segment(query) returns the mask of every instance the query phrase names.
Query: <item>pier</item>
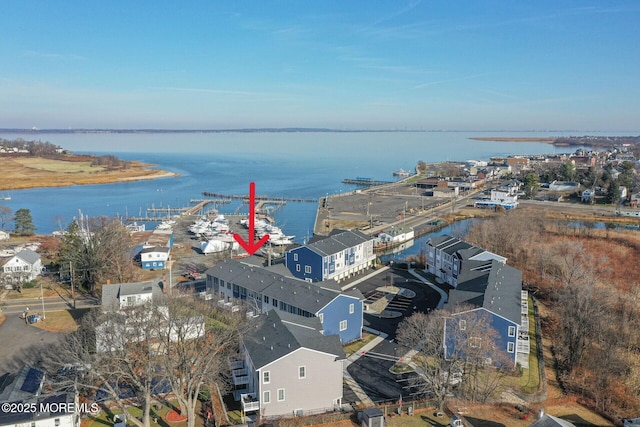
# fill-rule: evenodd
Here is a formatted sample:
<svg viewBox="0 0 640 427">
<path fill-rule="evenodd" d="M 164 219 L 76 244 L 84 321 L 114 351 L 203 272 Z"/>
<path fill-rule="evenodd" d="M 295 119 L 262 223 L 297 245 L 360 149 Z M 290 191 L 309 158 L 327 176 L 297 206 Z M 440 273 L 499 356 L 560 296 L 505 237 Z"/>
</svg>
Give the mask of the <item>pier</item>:
<svg viewBox="0 0 640 427">
<path fill-rule="evenodd" d="M 204 210 L 207 205 L 211 204 L 218 205 L 230 203 L 230 200 L 210 199 L 191 199 L 189 203 L 198 203 L 194 206 L 188 207 L 157 207 L 153 206 L 145 209 L 145 215 L 133 216 L 126 216 L 126 222 L 162 221 L 173 217 L 187 215 L 194 215 Z"/>
<path fill-rule="evenodd" d="M 347 178 L 342 180 L 342 183 L 366 187 L 375 186 L 390 184 L 395 183 L 392 181 L 386 181 L 374 180 L 370 178 L 363 178 L 357 177 L 359 178 Z"/>
<path fill-rule="evenodd" d="M 316 203 L 319 201 L 316 199 L 309 199 L 293 197 L 271 197 L 264 195 L 255 195 L 255 200 L 258 202 L 262 201 L 266 204 L 280 204 L 284 202 L 295 202 Z M 242 200 L 248 203 L 249 197 L 247 194 L 237 195 L 227 195 L 219 193 L 203 192 L 203 196 L 207 197 L 211 197 L 223 200 Z"/>
</svg>

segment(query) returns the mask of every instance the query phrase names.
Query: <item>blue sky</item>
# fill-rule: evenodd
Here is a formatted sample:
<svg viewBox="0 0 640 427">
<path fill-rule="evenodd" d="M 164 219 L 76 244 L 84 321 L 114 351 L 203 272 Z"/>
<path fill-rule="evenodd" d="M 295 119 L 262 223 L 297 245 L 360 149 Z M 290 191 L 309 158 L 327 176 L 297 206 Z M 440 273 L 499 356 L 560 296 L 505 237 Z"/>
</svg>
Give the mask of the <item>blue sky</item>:
<svg viewBox="0 0 640 427">
<path fill-rule="evenodd" d="M 640 127 L 640 1 L 250 1 L 0 1 L 0 128 L 151 128 L 322 127 L 344 129 L 546 130 L 550 129 L 634 131 Z"/>
</svg>

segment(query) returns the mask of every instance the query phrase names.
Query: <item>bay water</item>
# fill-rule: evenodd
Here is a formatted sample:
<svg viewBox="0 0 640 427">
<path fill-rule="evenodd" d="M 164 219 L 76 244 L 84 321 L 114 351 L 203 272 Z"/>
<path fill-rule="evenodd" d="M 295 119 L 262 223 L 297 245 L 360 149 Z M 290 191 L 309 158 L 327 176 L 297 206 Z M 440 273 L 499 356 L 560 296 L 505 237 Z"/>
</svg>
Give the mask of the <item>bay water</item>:
<svg viewBox="0 0 640 427">
<path fill-rule="evenodd" d="M 543 143 L 477 141 L 468 138 L 495 136 L 497 133 L 469 132 L 222 132 L 218 133 L 142 133 L 0 134 L 1 138 L 47 141 L 78 153 L 113 154 L 125 160 L 134 160 L 154 164 L 156 168 L 179 173 L 179 177 L 120 183 L 7 191 L 11 199 L 0 202 L 14 211 L 21 208 L 30 209 L 38 234 L 47 234 L 67 227 L 80 210 L 86 216 L 144 216 L 147 207 L 189 207 L 190 200 L 203 198 L 202 193 L 247 194 L 250 181 L 256 182 L 256 193 L 276 197 L 296 197 L 316 200 L 323 196 L 354 190 L 353 186 L 341 184 L 343 178 L 367 177 L 380 180 L 393 180 L 392 172 L 401 168 L 412 171 L 419 160 L 429 163 L 446 161 L 487 160 L 491 157 L 518 154 L 553 154 L 575 150 Z M 298 244 L 312 234 L 317 204 L 289 202 L 274 214 L 276 221 L 286 234 L 295 234 Z M 496 136 L 536 137 L 569 136 L 558 133 L 532 132 L 514 132 Z M 231 213 L 239 209 L 237 203 L 220 206 L 220 212 Z"/>
</svg>

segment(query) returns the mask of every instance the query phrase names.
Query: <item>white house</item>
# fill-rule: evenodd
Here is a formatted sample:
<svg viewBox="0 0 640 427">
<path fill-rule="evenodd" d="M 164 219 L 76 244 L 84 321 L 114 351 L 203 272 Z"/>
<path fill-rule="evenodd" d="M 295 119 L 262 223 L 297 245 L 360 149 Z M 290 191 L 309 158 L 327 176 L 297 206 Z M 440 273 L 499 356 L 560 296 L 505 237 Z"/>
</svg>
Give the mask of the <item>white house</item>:
<svg viewBox="0 0 640 427">
<path fill-rule="evenodd" d="M 148 282 L 125 283 L 119 284 L 106 284 L 102 286 L 102 307 L 103 311 L 117 311 L 132 306 L 140 305 L 159 297 L 163 294 L 159 284 L 153 281 Z"/>
<path fill-rule="evenodd" d="M 10 236 L 11 235 L 7 232 L 2 230 L 0 230 L 0 241 L 7 240 L 9 240 Z"/>
<path fill-rule="evenodd" d="M 30 249 L 24 249 L 14 255 L 0 260 L 0 280 L 5 283 L 5 286 L 10 286 L 14 284 L 28 282 L 40 275 L 43 269 L 40 255 Z"/>
<path fill-rule="evenodd" d="M 414 238 L 414 231 L 412 227 L 404 226 L 393 226 L 386 228 L 378 234 L 378 238 L 381 244 L 398 244 L 410 240 Z"/>
</svg>

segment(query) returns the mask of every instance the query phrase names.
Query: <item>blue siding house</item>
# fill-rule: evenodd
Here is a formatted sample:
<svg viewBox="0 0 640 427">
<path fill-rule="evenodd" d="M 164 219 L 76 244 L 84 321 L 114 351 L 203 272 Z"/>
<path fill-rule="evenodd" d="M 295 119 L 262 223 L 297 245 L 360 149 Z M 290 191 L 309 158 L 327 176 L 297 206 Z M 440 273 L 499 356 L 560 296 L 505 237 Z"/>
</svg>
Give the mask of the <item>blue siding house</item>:
<svg viewBox="0 0 640 427">
<path fill-rule="evenodd" d="M 473 322 L 481 314 L 488 316 L 489 322 L 496 333 L 493 337 L 495 348 L 502 352 L 501 359 L 507 358 L 515 366 L 517 358 L 519 331 L 523 316 L 521 308 L 522 292 L 522 276 L 521 271 L 494 259 L 472 261 L 468 260 L 462 264 L 463 268 L 459 273 L 456 288 L 450 291 L 449 299 L 445 307 L 453 313 L 445 326 L 446 354 L 450 356 L 456 351 L 453 336 L 462 330 L 468 322 Z M 469 323 L 469 327 L 474 326 Z"/>
<path fill-rule="evenodd" d="M 375 260 L 374 247 L 374 240 L 360 232 L 347 230 L 334 233 L 328 237 L 317 240 L 304 246 L 292 249 L 286 254 L 286 266 L 294 277 L 309 281 L 323 281 L 333 279 L 338 282 L 372 266 Z"/>
<path fill-rule="evenodd" d="M 246 305 L 249 311 L 258 314 L 274 309 L 305 317 L 318 317 L 322 325 L 324 335 L 338 335 L 343 344 L 362 338 L 364 296 L 357 288 L 343 291 L 334 280 L 313 283 L 293 277 L 289 271 L 282 265 L 267 267 L 253 264 L 246 260 L 241 261 L 231 259 L 220 262 L 206 272 L 206 282 L 207 290 L 222 305 Z"/>
</svg>

